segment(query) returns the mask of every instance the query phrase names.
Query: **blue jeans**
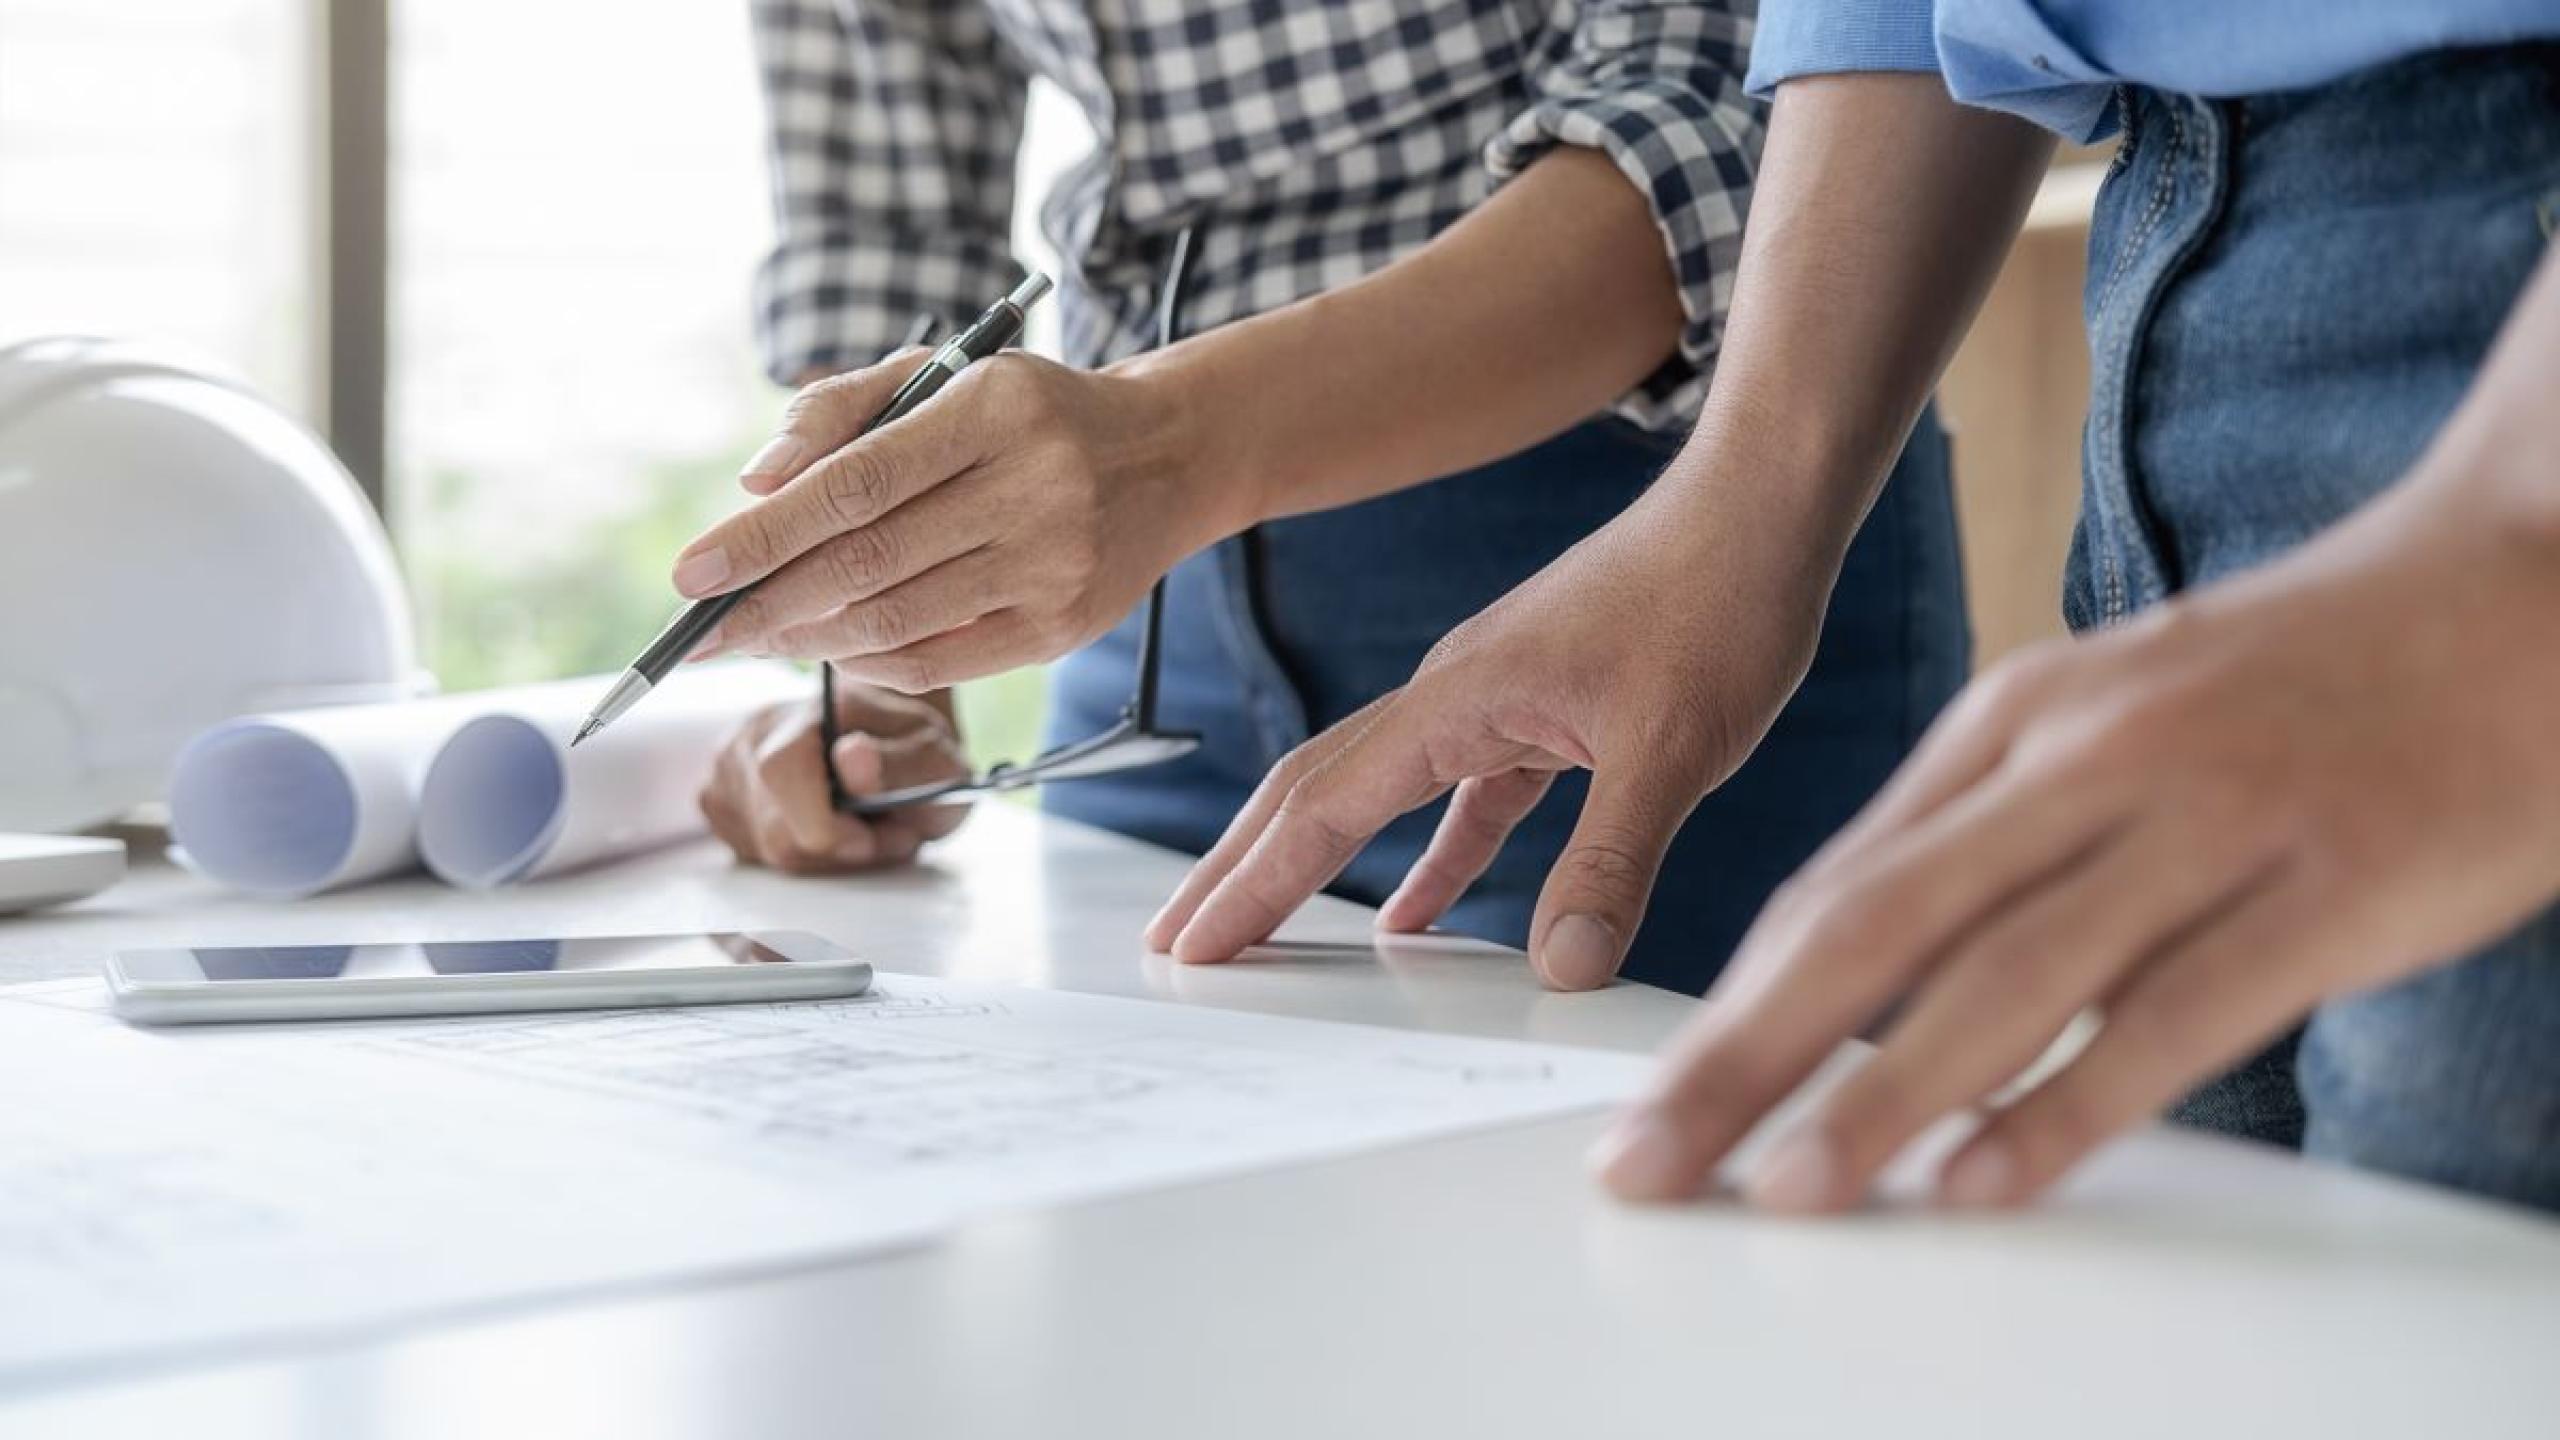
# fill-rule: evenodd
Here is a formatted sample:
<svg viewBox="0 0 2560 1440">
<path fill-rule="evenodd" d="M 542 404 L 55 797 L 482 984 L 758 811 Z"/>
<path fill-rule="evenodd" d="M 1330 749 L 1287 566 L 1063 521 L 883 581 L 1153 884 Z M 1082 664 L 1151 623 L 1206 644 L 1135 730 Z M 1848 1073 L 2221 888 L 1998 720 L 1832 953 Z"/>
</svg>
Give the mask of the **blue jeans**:
<svg viewBox="0 0 2560 1440">
<path fill-rule="evenodd" d="M 1207 736 L 1193 757 L 1148 771 L 1051 787 L 1043 799 L 1049 810 L 1195 854 L 1211 846 L 1270 766 L 1294 747 L 1407 679 L 1436 641 L 1622 511 L 1653 480 L 1679 441 L 1602 419 L 1490 466 L 1343 509 L 1274 522 L 1184 562 L 1173 571 L 1167 609 L 1163 723 Z M 1873 794 L 1963 678 L 1969 655 L 1944 441 L 1932 419 L 1924 419 L 1848 557 L 1810 675 L 1748 764 L 1700 806 L 1673 847 L 1624 971 L 1627 977 L 1695 994 L 1711 980 L 1770 891 Z M 1523 945 L 1540 884 L 1562 849 L 1586 793 L 1584 776 L 1568 774 L 1520 826 L 1494 865 L 1444 921 L 1448 929 Z M 1056 669 L 1049 726 L 1053 742 L 1095 732 L 1114 719 L 1131 688 L 1136 628 L 1127 623 Z M 1440 805 L 1392 823 L 1331 888 L 1364 904 L 1381 902 L 1423 852 Z"/>
<path fill-rule="evenodd" d="M 2512 304 L 2548 248 L 2560 203 L 2560 47 L 2541 46 L 2420 56 L 2315 90 L 2227 102 L 2128 92 L 2126 146 L 2098 201 L 2086 309 L 2094 369 L 2083 512 L 2067 580 L 2066 613 L 2076 628 L 2109 625 L 2171 594 L 2277 558 L 2397 482 L 2460 400 Z M 2560 1209 L 2560 910 L 2487 949 L 2411 981 L 2327 1003 L 2301 1032 L 2189 1098 L 2177 1118 L 2364 1166 Z"/>
</svg>

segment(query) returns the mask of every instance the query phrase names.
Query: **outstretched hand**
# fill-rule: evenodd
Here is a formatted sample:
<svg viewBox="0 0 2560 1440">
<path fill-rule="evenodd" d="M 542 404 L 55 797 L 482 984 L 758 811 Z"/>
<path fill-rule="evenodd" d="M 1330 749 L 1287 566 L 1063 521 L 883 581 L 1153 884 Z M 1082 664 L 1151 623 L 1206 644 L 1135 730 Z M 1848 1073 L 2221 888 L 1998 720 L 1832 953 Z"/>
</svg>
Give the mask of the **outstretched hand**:
<svg viewBox="0 0 2560 1440">
<path fill-rule="evenodd" d="M 1971 686 L 1882 795 L 1773 899 L 1667 1059 L 1657 1088 L 1594 1153 L 1604 1182 L 1627 1199 L 1672 1200 L 1696 1194 L 1740 1139 L 1840 1044 L 1892 1013 L 1875 1056 L 1779 1141 L 1747 1186 L 1754 1202 L 1796 1212 L 1854 1207 L 1886 1163 L 1928 1126 L 2002 1091 L 2086 1008 L 2101 1012 L 2103 1028 L 2078 1056 L 1986 1122 L 1939 1175 L 1942 1200 L 1967 1207 L 2019 1204 L 2041 1192 L 2103 1140 L 2145 1120 L 2330 997 L 2409 974 L 2492 941 L 2560 891 L 2560 754 L 2550 740 L 2560 705 L 2560 547 L 2529 548 L 2484 522 L 2478 504 L 2421 507 L 2398 494 L 2287 562 L 2179 601 L 2121 630 L 2024 654 Z"/>
<path fill-rule="evenodd" d="M 1266 937 L 1394 818 L 1449 794 L 1452 800 L 1429 847 L 1380 915 L 1386 929 L 1419 930 L 1436 921 L 1489 866 L 1516 825 L 1569 766 L 1593 772 L 1586 806 L 1540 897 L 1529 942 L 1532 963 L 1558 989 L 1596 988 L 1613 978 L 1638 927 L 1665 851 L 1696 802 L 1749 755 L 1809 665 L 1828 575 L 1789 561 L 1701 559 L 1700 527 L 1682 524 L 1676 498 L 1660 490 L 1446 638 L 1405 685 L 1286 756 L 1148 929 L 1148 943 L 1187 962 L 1225 961 Z"/>
</svg>

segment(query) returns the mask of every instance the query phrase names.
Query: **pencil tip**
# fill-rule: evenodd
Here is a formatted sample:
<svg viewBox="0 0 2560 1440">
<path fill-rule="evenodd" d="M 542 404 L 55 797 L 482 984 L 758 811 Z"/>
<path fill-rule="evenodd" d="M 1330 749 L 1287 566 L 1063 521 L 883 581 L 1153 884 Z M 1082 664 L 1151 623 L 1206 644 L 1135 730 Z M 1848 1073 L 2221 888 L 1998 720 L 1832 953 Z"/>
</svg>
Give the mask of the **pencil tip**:
<svg viewBox="0 0 2560 1440">
<path fill-rule="evenodd" d="M 573 749 L 601 728 L 600 722 L 590 719 L 582 725 L 571 741 L 569 748 Z"/>
</svg>

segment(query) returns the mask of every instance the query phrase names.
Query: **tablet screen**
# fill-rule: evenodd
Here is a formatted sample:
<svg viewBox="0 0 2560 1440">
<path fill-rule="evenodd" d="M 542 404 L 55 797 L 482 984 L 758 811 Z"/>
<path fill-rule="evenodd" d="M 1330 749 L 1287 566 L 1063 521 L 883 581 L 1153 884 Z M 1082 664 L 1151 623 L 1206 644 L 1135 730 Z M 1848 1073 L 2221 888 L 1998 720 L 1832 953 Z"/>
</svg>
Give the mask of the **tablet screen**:
<svg viewBox="0 0 2560 1440">
<path fill-rule="evenodd" d="M 790 963 L 794 957 L 756 937 L 735 933 L 316 946 L 220 947 L 129 952 L 120 957 L 125 974 L 137 981 L 163 983 L 422 978 L 540 972 L 626 972 Z"/>
</svg>

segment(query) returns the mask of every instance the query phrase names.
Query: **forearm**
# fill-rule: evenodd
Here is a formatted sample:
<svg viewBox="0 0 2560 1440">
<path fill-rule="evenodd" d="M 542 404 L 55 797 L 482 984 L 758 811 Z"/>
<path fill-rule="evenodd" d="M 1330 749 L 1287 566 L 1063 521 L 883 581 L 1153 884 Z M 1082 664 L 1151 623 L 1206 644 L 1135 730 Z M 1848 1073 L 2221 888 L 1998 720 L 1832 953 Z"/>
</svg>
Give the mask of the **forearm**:
<svg viewBox="0 0 2560 1440">
<path fill-rule="evenodd" d="M 1684 317 L 1668 258 L 1645 199 L 1598 153 L 1564 148 L 1545 156 L 1421 250 L 1353 284 L 1205 334 L 1114 368 L 1113 374 L 1165 390 L 1187 434 L 1172 452 L 1193 483 L 1216 487 L 1220 528 L 1230 532 L 1263 519 L 1343 505 L 1491 461 L 1543 440 L 1603 409 L 1671 356 Z"/>
<path fill-rule="evenodd" d="M 2409 499 L 2460 525 L 2494 524 L 2549 554 L 2560 555 L 2560 410 L 2552 401 L 2560 392 L 2560 244 L 2549 249 L 2516 305 L 2471 390 L 2421 462 Z"/>
<path fill-rule="evenodd" d="M 2023 121 L 1957 105 L 1932 75 L 1858 74 L 1798 79 L 1779 88 L 1715 382 L 1695 434 L 1655 492 L 1657 502 L 1685 508 L 1684 526 L 1744 530 L 1790 561 L 1819 569 L 1823 591 L 2000 266 L 2050 157 L 2052 140 Z"/>
</svg>

